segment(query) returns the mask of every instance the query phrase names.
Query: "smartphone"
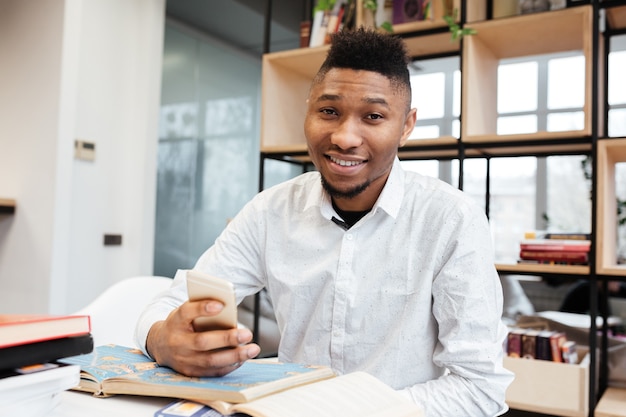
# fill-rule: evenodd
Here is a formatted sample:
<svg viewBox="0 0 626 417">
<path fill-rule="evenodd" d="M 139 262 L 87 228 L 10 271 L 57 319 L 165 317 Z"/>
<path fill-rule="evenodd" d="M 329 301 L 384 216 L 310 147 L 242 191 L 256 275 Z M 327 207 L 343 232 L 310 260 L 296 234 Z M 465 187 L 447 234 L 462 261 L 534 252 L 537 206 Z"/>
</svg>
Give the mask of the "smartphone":
<svg viewBox="0 0 626 417">
<path fill-rule="evenodd" d="M 212 299 L 220 301 L 224 304 L 224 308 L 218 315 L 209 317 L 198 317 L 193 322 L 194 330 L 198 332 L 209 330 L 221 330 L 235 328 L 237 327 L 237 310 L 235 298 L 234 288 L 232 283 L 221 278 L 215 277 L 200 271 L 191 269 L 187 271 L 186 275 L 188 296 L 190 301 L 195 301 L 207 299 Z"/>
</svg>

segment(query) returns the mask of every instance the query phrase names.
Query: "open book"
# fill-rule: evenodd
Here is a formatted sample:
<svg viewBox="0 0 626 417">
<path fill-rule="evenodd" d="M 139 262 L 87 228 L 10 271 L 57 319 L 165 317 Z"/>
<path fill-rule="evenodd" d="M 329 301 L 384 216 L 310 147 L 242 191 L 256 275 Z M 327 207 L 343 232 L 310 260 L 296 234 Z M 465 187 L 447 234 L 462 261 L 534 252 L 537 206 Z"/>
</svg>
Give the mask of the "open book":
<svg viewBox="0 0 626 417">
<path fill-rule="evenodd" d="M 275 392 L 314 381 L 331 377 L 335 375 L 330 368 L 297 364 L 286 364 L 267 359 L 251 360 L 246 362 L 238 369 L 223 377 L 186 377 L 167 367 L 161 367 L 137 349 L 116 345 L 103 345 L 95 348 L 92 353 L 63 359 L 59 362 L 80 365 L 81 369 L 80 383 L 76 390 L 91 392 L 97 396 L 104 397 L 116 394 L 123 394 L 193 399 L 204 403 L 215 400 L 221 400 L 234 403 L 245 402 Z"/>
<path fill-rule="evenodd" d="M 422 409 L 374 377 L 360 371 L 336 378 L 331 368 L 278 362 L 271 360 L 249 360 L 238 369 L 225 376 L 201 378 L 183 376 L 166 367 L 160 367 L 136 349 L 115 345 L 104 345 L 96 348 L 93 353 L 62 359 L 66 363 L 81 365 L 81 380 L 77 390 L 92 392 L 97 396 L 120 394 L 168 397 L 186 399 L 209 405 L 223 414 L 242 413 L 256 417 L 317 417 L 321 416 L 364 417 L 423 417 Z"/>
</svg>

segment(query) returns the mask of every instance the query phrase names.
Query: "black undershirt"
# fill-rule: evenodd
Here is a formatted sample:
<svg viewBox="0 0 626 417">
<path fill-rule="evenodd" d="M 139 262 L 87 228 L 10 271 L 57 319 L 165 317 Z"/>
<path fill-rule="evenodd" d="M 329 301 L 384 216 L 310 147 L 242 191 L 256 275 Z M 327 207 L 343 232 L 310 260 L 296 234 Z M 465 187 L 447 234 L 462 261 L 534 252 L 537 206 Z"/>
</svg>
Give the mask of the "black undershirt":
<svg viewBox="0 0 626 417">
<path fill-rule="evenodd" d="M 338 208 L 334 202 L 332 204 L 334 209 L 341 218 L 342 219 L 338 219 L 333 216 L 332 221 L 338 225 L 346 230 L 350 228 L 360 220 L 364 216 L 372 210 L 370 209 L 363 211 L 345 211 Z"/>
</svg>

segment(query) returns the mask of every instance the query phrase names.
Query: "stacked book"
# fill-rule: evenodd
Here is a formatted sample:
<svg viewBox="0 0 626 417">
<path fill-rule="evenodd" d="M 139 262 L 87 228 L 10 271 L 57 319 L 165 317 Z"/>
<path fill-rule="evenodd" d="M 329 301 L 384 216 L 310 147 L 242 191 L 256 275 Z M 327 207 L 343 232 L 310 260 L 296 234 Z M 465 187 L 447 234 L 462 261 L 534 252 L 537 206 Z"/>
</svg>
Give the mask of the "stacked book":
<svg viewBox="0 0 626 417">
<path fill-rule="evenodd" d="M 90 352 L 94 349 L 89 316 L 76 315 L 72 316 L 0 314 L 0 415 L 39 416 L 47 415 L 59 400 L 59 393 L 79 385 L 80 367 L 76 365 L 69 365 L 57 362 L 61 359 Z"/>
<path fill-rule="evenodd" d="M 588 235 L 584 234 L 554 234 L 550 233 L 539 237 L 523 239 L 520 243 L 520 252 L 519 254 L 520 262 L 531 263 L 574 265 L 588 265 L 591 243 Z"/>
<path fill-rule="evenodd" d="M 566 333 L 552 330 L 541 330 L 525 328 L 514 328 L 509 331 L 506 343 L 506 353 L 508 357 L 544 360 L 565 363 L 578 363 L 577 347 L 575 342 L 567 339 Z"/>
</svg>

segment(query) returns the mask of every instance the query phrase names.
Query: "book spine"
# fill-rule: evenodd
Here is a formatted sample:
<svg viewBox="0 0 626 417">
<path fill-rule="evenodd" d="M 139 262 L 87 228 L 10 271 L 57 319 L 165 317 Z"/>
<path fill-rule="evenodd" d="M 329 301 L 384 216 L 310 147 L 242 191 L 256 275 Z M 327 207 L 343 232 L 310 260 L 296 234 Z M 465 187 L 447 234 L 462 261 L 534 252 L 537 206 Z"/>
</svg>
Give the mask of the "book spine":
<svg viewBox="0 0 626 417">
<path fill-rule="evenodd" d="M 562 352 L 562 348 L 563 344 L 567 341 L 566 338 L 565 333 L 561 332 L 557 332 L 550 336 L 550 344 L 552 359 L 552 361 L 557 362 L 563 362 Z"/>
<path fill-rule="evenodd" d="M 304 48 L 309 46 L 311 33 L 311 25 L 312 25 L 311 21 L 304 21 L 300 23 L 300 42 L 299 44 L 300 48 Z"/>
<path fill-rule="evenodd" d="M 507 356 L 512 357 L 520 358 L 522 355 L 522 336 L 523 332 L 520 330 L 515 330 L 510 332 L 509 333 L 507 339 Z"/>
<path fill-rule="evenodd" d="M 324 11 L 318 9 L 313 16 L 313 20 L 311 25 L 310 36 L 309 47 L 321 46 L 316 43 L 319 37 L 318 34 L 322 29 L 322 22 L 324 15 Z"/>
<path fill-rule="evenodd" d="M 564 252 L 589 252 L 590 246 L 588 245 L 571 245 L 549 244 L 524 244 L 520 244 L 520 249 L 526 251 L 541 251 Z"/>
<path fill-rule="evenodd" d="M 552 360 L 551 344 L 551 337 L 554 332 L 550 331 L 543 331 L 538 334 L 536 340 L 536 359 L 543 360 L 548 360 L 548 361 Z"/>
<path fill-rule="evenodd" d="M 528 331 L 522 335 L 522 357 L 526 359 L 536 359 L 536 352 L 537 332 L 533 331 Z"/>
<path fill-rule="evenodd" d="M 592 239 L 590 234 L 580 233 L 547 233 L 544 235 L 544 239 L 549 239 L 572 240 L 588 240 Z"/>
</svg>

